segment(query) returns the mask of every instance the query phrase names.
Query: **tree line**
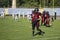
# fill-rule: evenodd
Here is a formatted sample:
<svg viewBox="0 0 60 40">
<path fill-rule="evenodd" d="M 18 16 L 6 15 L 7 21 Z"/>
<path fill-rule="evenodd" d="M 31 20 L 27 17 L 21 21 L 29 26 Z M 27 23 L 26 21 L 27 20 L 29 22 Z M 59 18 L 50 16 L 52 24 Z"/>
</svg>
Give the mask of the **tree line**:
<svg viewBox="0 0 60 40">
<path fill-rule="evenodd" d="M 41 7 L 43 8 L 46 7 L 44 8 L 48 7 L 49 8 L 55 6 L 53 7 L 60 7 L 60 0 L 54 0 L 54 1 L 53 3 L 53 0 L 16 0 L 16 4 L 17 2 L 16 7 L 19 8 L 28 8 Z M 8 8 L 6 7 L 11 8 L 12 6 L 12 0 L 0 0 L 0 8 L 3 8 L 5 7 Z M 54 5 L 52 4 L 54 3 Z"/>
</svg>

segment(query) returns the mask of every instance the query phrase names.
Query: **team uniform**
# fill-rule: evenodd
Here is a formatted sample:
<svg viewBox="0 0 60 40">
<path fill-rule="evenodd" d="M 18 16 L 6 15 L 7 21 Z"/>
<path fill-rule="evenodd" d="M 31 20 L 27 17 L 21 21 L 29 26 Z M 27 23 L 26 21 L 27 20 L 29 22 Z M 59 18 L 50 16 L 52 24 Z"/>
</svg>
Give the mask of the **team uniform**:
<svg viewBox="0 0 60 40">
<path fill-rule="evenodd" d="M 41 16 L 41 13 L 37 12 L 36 12 L 32 14 L 32 26 L 33 28 L 34 30 L 36 25 L 38 28 L 40 25 L 40 21 L 39 23 L 40 19 L 39 21 L 39 16 Z M 33 27 L 33 26 L 34 26 L 34 27 Z"/>
<path fill-rule="evenodd" d="M 46 26 L 50 26 L 50 17 L 49 12 L 46 12 Z"/>
<path fill-rule="evenodd" d="M 41 26 L 43 22 L 45 26 L 50 26 L 50 16 L 48 11 L 46 12 L 47 11 L 43 11 L 42 15 L 42 19 L 41 24 Z"/>
<path fill-rule="evenodd" d="M 32 14 L 32 33 L 34 37 L 34 31 L 36 26 L 38 32 L 39 31 L 41 34 L 42 32 L 40 28 L 39 30 L 40 23 L 40 19 L 39 19 L 41 15 L 41 14 L 42 13 L 33 11 Z"/>
<path fill-rule="evenodd" d="M 44 24 L 44 15 L 42 13 L 41 19 L 42 17 L 41 24 L 41 25 Z"/>
<path fill-rule="evenodd" d="M 43 25 L 47 24 L 45 22 L 46 19 L 45 15 L 46 11 L 43 11 L 41 18 L 42 18 L 41 22 L 41 26 L 43 23 Z"/>
</svg>

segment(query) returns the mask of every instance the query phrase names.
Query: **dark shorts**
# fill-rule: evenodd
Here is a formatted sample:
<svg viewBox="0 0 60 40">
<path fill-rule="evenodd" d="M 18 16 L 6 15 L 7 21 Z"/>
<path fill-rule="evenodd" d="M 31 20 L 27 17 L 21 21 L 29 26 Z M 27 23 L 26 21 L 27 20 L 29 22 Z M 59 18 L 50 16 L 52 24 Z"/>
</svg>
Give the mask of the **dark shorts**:
<svg viewBox="0 0 60 40">
<path fill-rule="evenodd" d="M 37 30 L 39 27 L 39 20 L 37 21 L 32 22 L 32 29 L 34 30 L 36 26 Z"/>
</svg>

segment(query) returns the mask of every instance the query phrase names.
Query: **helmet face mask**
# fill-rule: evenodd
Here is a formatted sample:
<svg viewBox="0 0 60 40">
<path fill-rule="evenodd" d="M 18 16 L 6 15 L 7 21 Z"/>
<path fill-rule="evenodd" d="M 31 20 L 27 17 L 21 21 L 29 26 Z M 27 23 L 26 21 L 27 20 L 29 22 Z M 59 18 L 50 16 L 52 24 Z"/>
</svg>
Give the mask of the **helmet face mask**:
<svg viewBox="0 0 60 40">
<path fill-rule="evenodd" d="M 35 8 L 35 12 L 38 12 L 40 10 L 37 8 Z"/>
</svg>

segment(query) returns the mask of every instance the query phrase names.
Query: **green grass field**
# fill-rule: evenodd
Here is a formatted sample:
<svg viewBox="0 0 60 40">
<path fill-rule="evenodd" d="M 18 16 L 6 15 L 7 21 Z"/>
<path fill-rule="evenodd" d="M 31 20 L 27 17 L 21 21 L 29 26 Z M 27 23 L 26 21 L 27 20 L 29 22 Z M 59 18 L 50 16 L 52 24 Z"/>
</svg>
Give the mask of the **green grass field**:
<svg viewBox="0 0 60 40">
<path fill-rule="evenodd" d="M 41 26 L 41 30 L 42 30 L 46 33 L 42 36 L 43 35 L 37 35 L 33 37 L 32 36 L 31 23 L 32 22 L 29 22 L 26 18 L 24 19 L 20 18 L 19 21 L 14 20 L 11 16 L 6 16 L 6 18 L 4 19 L 0 18 L 0 40 L 60 40 L 60 20 L 56 20 L 53 22 L 52 23 L 52 27 L 49 27 Z M 37 32 L 38 31 L 34 32 L 37 33 Z"/>
</svg>

